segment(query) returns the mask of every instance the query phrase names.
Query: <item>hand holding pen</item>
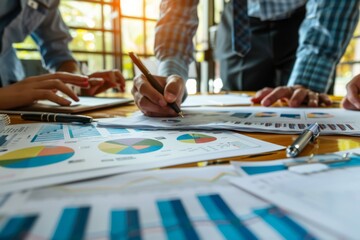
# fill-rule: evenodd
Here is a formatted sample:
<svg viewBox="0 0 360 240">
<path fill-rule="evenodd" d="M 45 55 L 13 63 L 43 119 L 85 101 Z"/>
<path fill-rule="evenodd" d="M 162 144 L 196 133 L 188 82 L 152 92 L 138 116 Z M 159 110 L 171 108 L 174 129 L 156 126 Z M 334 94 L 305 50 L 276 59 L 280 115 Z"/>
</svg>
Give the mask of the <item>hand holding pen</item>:
<svg viewBox="0 0 360 240">
<path fill-rule="evenodd" d="M 139 108 L 145 115 L 154 117 L 158 117 L 181 116 L 182 113 L 179 107 L 182 101 L 183 96 L 185 92 L 185 82 L 181 77 L 174 75 L 167 77 L 156 77 L 152 76 L 150 72 L 146 68 L 135 54 L 129 52 L 129 54 L 133 61 L 143 74 L 135 77 L 132 92 L 135 102 Z"/>
</svg>

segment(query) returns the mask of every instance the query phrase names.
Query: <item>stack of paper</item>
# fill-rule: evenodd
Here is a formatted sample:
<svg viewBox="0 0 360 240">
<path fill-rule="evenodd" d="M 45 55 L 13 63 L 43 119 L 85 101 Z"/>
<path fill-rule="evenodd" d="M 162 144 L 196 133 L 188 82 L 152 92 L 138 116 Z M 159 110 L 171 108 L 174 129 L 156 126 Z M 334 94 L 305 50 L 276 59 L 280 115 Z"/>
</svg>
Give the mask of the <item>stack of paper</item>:
<svg viewBox="0 0 360 240">
<path fill-rule="evenodd" d="M 336 134 L 347 135 L 360 135 L 360 112 L 344 110 L 345 109 L 317 108 L 301 108 L 297 109 L 285 108 L 245 107 L 245 108 L 240 107 L 224 108 L 187 108 L 184 110 L 185 118 L 157 118 L 147 117 L 140 113 L 128 118 L 118 118 L 115 120 L 103 120 L 98 125 L 105 126 L 152 129 L 182 129 L 186 130 L 193 129 L 203 129 L 208 130 L 221 129 L 236 130 L 240 131 L 280 133 L 287 134 L 302 132 L 309 125 L 316 122 L 320 125 L 322 135 L 332 135 Z"/>
<path fill-rule="evenodd" d="M 93 124 L 86 125 L 80 124 L 55 124 L 32 124 L 12 125 L 5 128 L 0 136 L 3 140 L 0 144 L 2 151 L 0 155 L 0 193 L 52 184 L 77 180 L 109 174 L 142 170 L 208 160 L 239 156 L 262 153 L 281 149 L 284 147 L 227 131 L 145 131 L 137 129 L 100 128 Z"/>
<path fill-rule="evenodd" d="M 230 165 L 225 167 L 215 167 L 166 170 L 135 173 L 87 182 L 42 189 L 14 195 L 8 199 L 1 209 L 0 214 L 0 225 L 7 236 L 14 239 L 21 234 L 31 239 L 103 239 L 107 238 L 116 239 L 208 239 L 210 235 L 212 239 L 331 239 L 343 237 L 332 230 L 318 228 L 303 218 L 285 211 L 269 203 L 251 195 L 229 184 L 229 180 L 240 177 Z M 15 221 L 28 224 L 18 224 L 17 228 L 11 228 L 11 223 Z"/>
</svg>

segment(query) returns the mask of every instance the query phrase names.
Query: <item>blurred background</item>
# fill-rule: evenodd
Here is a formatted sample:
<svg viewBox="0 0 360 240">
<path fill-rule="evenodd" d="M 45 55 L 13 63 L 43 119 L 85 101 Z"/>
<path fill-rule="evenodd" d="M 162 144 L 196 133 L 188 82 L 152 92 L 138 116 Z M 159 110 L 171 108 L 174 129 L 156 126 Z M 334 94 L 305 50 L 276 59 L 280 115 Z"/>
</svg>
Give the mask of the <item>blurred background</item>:
<svg viewBox="0 0 360 240">
<path fill-rule="evenodd" d="M 156 71 L 156 61 L 153 48 L 154 42 L 155 27 L 159 14 L 160 0 L 61 0 L 60 10 L 65 21 L 70 29 L 73 40 L 70 47 L 78 61 L 82 62 L 83 70 L 91 72 L 98 70 L 116 68 L 121 70 L 128 82 L 127 89 L 131 89 L 131 81 L 137 73 L 127 53 L 133 51 L 143 58 L 151 71 Z M 216 26 L 219 22 L 225 0 L 200 0 L 199 11 L 200 24 L 194 41 L 196 48 L 195 57 L 196 61 L 190 68 L 190 79 L 187 84 L 189 93 L 204 92 L 220 92 L 222 85 L 212 53 L 212 47 L 215 36 Z M 345 95 L 345 85 L 355 74 L 360 73 L 360 30 L 358 26 L 353 38 L 337 68 L 334 91 L 334 95 Z M 18 50 L 18 55 L 23 61 L 27 74 L 32 75 L 43 72 L 40 61 L 40 56 L 32 39 L 28 37 L 24 43 L 14 45 Z"/>
</svg>

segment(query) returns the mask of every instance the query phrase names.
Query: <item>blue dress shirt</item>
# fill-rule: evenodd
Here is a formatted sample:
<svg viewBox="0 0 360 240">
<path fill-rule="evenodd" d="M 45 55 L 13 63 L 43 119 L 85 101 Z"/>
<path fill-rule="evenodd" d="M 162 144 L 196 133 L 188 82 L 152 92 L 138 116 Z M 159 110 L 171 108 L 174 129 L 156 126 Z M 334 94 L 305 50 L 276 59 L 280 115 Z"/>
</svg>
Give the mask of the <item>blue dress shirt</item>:
<svg viewBox="0 0 360 240">
<path fill-rule="evenodd" d="M 19 10 L 17 14 L 5 14 L 9 12 L 2 8 L 4 15 L 0 19 L 0 23 L 6 23 L 5 26 L 0 25 L 1 42 L 0 47 L 0 76 L 2 87 L 23 79 L 25 76 L 21 62 L 16 55 L 16 51 L 11 44 L 24 41 L 25 38 L 30 35 L 37 44 L 42 57 L 44 67 L 50 71 L 56 71 L 59 66 L 65 61 L 74 60 L 68 47 L 68 43 L 72 40 L 67 27 L 62 19 L 58 8 L 59 0 L 17 0 L 20 2 L 18 8 Z M 11 4 L 6 4 L 3 8 L 11 8 Z"/>
<path fill-rule="evenodd" d="M 327 92 L 332 80 L 332 73 L 337 64 L 344 52 L 351 38 L 358 21 L 360 0 L 288 0 L 284 1 L 274 0 L 248 0 L 249 7 L 248 12 L 251 16 L 258 17 L 263 20 L 271 20 L 284 19 L 296 9 L 306 3 L 306 16 L 300 28 L 300 37 L 296 60 L 288 85 L 292 85 L 299 84 L 318 92 Z M 159 69 L 159 74 L 165 76 L 176 74 L 186 79 L 188 74 L 188 66 L 193 59 L 194 46 L 192 41 L 198 26 L 197 6 L 200 0 L 162 0 L 161 5 L 161 15 L 156 27 L 155 46 L 155 53 L 160 62 Z"/>
</svg>

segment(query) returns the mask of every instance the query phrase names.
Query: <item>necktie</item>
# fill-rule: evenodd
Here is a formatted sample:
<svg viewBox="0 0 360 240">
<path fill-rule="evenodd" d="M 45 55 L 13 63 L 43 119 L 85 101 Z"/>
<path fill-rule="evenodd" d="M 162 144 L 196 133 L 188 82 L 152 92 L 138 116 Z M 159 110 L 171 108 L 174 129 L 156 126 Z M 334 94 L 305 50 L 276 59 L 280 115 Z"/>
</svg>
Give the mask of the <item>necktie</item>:
<svg viewBox="0 0 360 240">
<path fill-rule="evenodd" d="M 245 56 L 249 51 L 251 47 L 250 39 L 251 35 L 251 34 L 249 26 L 249 19 L 247 13 L 247 0 L 233 0 L 233 27 L 234 25 L 233 32 L 233 47 L 234 51 L 238 53 L 241 56 Z"/>
</svg>

